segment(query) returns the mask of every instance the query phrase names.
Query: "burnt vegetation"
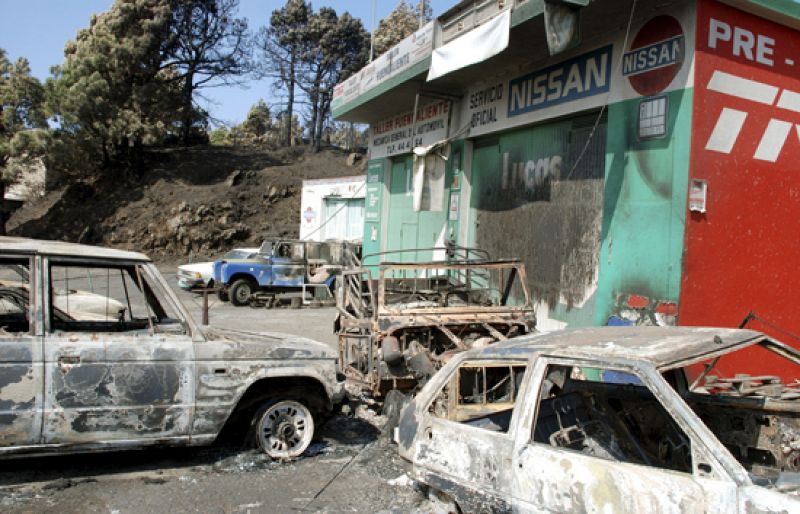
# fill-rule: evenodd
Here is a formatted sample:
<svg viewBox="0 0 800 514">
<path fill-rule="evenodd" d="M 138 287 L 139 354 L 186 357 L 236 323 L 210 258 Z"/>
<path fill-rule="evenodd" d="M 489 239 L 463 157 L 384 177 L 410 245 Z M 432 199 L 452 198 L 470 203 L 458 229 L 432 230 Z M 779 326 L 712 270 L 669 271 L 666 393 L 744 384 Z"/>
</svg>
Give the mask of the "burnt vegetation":
<svg viewBox="0 0 800 514">
<path fill-rule="evenodd" d="M 192 195 L 170 191 L 162 198 L 151 188 L 169 182 L 182 181 L 191 188 L 225 182 L 234 171 L 245 174 L 231 180 L 231 188 L 251 180 L 250 172 L 298 163 L 303 154 L 320 152 L 332 146 L 354 148 L 362 144 L 363 135 L 354 127 L 334 124 L 330 112 L 334 86 L 364 65 L 369 57 L 369 36 L 359 19 L 324 6 L 316 10 L 304 0 L 287 0 L 284 6 L 251 21 L 240 16 L 238 0 L 116 0 L 107 11 L 94 15 L 64 48 L 64 59 L 43 82 L 32 75 L 27 61 L 21 56 L 15 61 L 0 48 L 0 194 L 37 166 L 46 168 L 48 190 L 61 193 L 44 197 L 36 209 L 17 215 L 8 227 L 9 208 L 0 204 L 0 235 L 13 228 L 14 234 L 100 243 L 183 254 L 217 250 L 221 238 L 226 245 L 262 236 L 262 229 L 277 235 L 293 235 L 288 216 L 280 217 L 275 226 L 238 226 L 254 214 L 249 193 L 237 192 L 218 205 L 191 205 Z M 178 207 L 186 201 L 192 217 L 221 220 L 214 236 L 168 232 L 149 239 L 141 226 L 127 224 L 130 215 L 119 207 L 151 200 L 160 205 L 159 221 L 165 206 Z M 216 119 L 207 111 L 205 93 L 210 88 L 253 82 L 274 86 L 264 94 L 271 102 L 258 101 L 239 125 Z M 274 199 L 292 197 L 298 183 L 277 176 L 256 193 L 271 206 Z M 337 165 L 307 170 L 305 178 L 355 174 Z M 72 203 L 83 206 L 80 215 L 71 215 Z M 52 206 L 54 214 L 43 219 L 41 212 Z M 165 250 L 166 241 L 179 242 Z"/>
</svg>

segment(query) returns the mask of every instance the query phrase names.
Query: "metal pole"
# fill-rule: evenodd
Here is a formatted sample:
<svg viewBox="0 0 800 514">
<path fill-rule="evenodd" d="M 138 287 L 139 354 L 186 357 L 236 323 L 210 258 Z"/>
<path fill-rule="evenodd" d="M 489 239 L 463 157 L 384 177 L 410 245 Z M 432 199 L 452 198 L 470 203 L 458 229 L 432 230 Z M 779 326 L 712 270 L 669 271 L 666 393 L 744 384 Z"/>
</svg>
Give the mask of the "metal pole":
<svg viewBox="0 0 800 514">
<path fill-rule="evenodd" d="M 204 287 L 203 292 L 203 297 L 202 320 L 202 325 L 206 326 L 209 325 L 209 314 L 208 293 L 208 289 Z"/>
<path fill-rule="evenodd" d="M 370 42 L 370 51 L 369 62 L 373 62 L 374 52 L 374 35 L 376 28 L 375 24 L 376 0 L 373 0 L 372 7 L 372 28 Z"/>
</svg>

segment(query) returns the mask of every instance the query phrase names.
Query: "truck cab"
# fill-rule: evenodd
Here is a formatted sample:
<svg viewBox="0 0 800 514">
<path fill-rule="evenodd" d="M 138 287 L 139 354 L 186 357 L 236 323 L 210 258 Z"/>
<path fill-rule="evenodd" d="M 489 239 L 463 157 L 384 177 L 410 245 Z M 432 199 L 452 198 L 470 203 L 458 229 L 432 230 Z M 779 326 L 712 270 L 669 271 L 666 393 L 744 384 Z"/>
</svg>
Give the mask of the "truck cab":
<svg viewBox="0 0 800 514">
<path fill-rule="evenodd" d="M 258 254 L 247 259 L 222 259 L 214 262 L 214 279 L 220 288 L 220 298 L 224 300 L 230 299 L 232 304 L 238 306 L 247 305 L 254 293 L 262 292 L 274 295 L 291 292 L 304 294 L 307 288 L 325 287 L 331 294 L 336 275 L 341 271 L 341 262 L 344 243 L 338 242 L 317 242 L 286 239 L 268 239 L 261 245 Z"/>
</svg>

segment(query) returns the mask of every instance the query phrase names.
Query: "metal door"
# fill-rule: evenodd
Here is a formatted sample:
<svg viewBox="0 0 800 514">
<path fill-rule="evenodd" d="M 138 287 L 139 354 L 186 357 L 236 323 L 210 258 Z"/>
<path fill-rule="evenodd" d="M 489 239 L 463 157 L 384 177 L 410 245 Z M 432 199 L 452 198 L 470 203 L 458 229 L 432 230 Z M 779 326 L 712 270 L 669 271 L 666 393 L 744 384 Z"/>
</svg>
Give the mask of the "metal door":
<svg viewBox="0 0 800 514">
<path fill-rule="evenodd" d="M 83 271 L 89 268 L 66 266 L 73 275 L 67 287 L 61 282 L 56 285 L 53 276 L 59 273 L 60 262 L 46 268 L 46 317 L 49 329 L 44 338 L 45 407 L 43 429 L 43 442 L 53 444 L 99 443 L 109 441 L 155 441 L 167 438 L 189 437 L 194 409 L 194 350 L 190 335 L 158 323 L 152 291 L 160 288 L 142 272 L 138 281 L 149 294 L 127 301 L 139 292 L 137 280 L 111 282 L 110 276 L 136 270 L 138 265 L 116 264 L 105 269 L 103 264 L 92 264 L 92 270 L 111 270 L 107 278 L 97 279 L 103 272 L 95 273 L 94 281 Z M 127 321 L 77 321 L 79 315 L 63 303 L 53 299 L 56 290 L 77 291 L 112 299 L 121 298 L 125 308 Z M 97 330 L 86 330 L 85 323 L 97 323 Z"/>
<path fill-rule="evenodd" d="M 32 445 L 40 443 L 43 405 L 42 388 L 43 387 L 41 321 L 35 276 L 31 271 L 32 258 L 0 259 L 0 447 Z"/>
</svg>

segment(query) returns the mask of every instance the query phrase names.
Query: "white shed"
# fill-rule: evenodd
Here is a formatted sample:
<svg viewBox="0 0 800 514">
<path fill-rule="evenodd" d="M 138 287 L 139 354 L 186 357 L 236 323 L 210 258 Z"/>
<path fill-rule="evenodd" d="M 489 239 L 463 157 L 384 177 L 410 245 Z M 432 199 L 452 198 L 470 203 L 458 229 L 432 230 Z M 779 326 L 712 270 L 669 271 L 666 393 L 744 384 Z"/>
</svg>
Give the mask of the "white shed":
<svg viewBox="0 0 800 514">
<path fill-rule="evenodd" d="M 302 240 L 323 241 L 332 239 L 353 241 L 361 240 L 363 236 L 366 181 L 365 175 L 325 179 L 307 180 L 303 181 L 301 204 L 301 218 L 299 235 Z"/>
</svg>

